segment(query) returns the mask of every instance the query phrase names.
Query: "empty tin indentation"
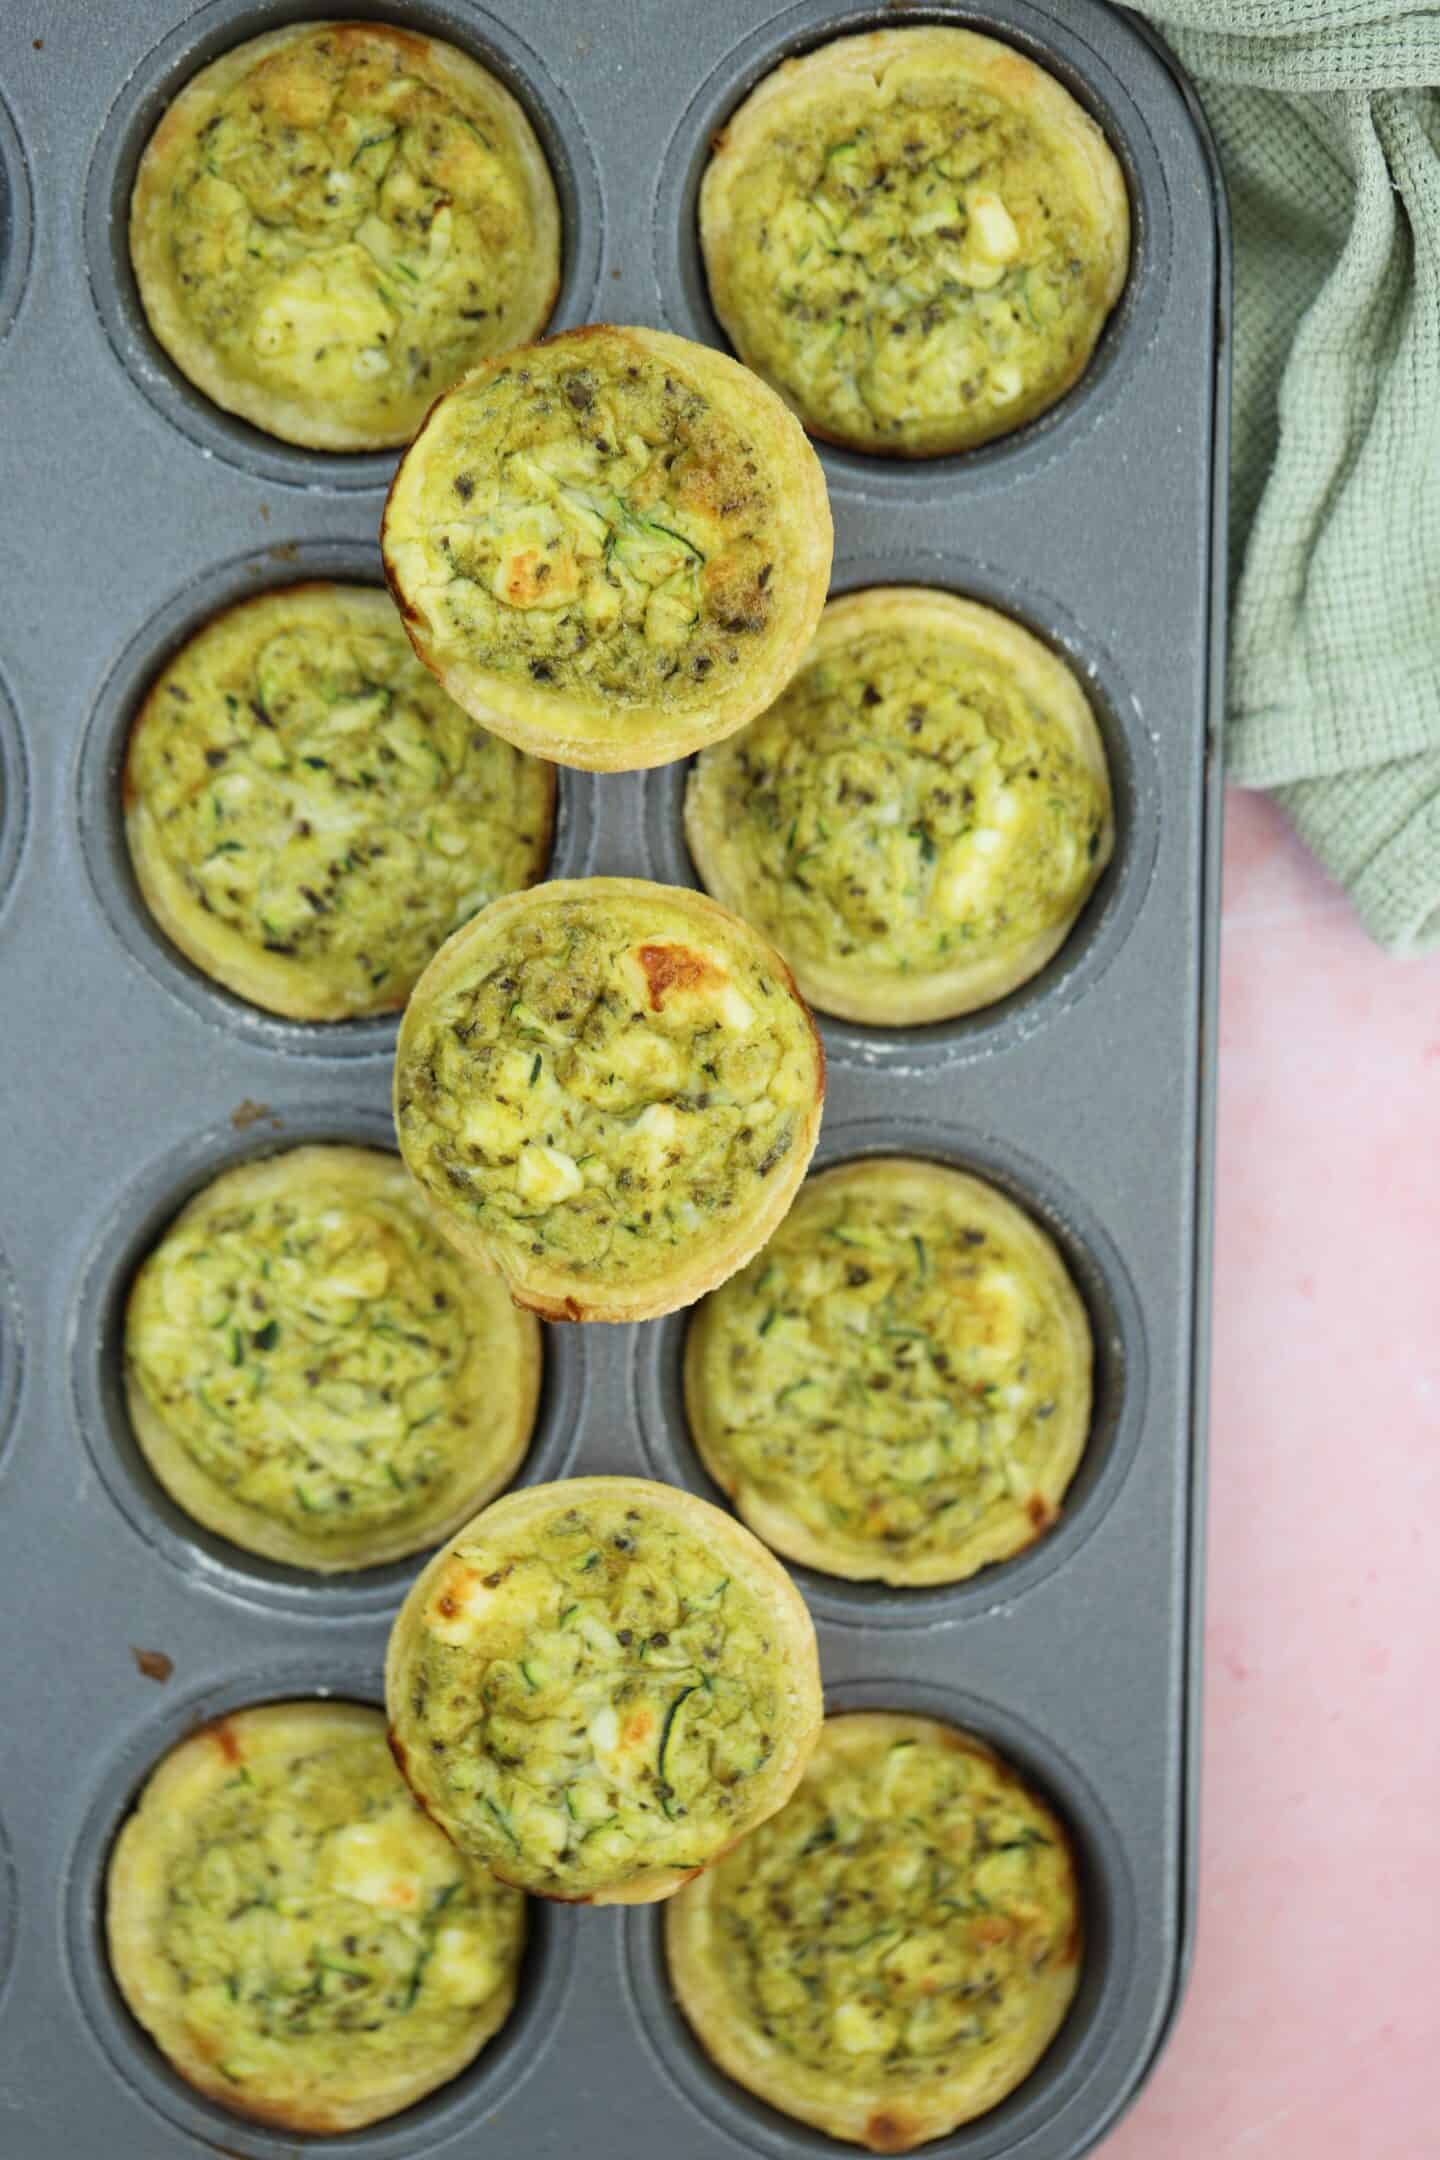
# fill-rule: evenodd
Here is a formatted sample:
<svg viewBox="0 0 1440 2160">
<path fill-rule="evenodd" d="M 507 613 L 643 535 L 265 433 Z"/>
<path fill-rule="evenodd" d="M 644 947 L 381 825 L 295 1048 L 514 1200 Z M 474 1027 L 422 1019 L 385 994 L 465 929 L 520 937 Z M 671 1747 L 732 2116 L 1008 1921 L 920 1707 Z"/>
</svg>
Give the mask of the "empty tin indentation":
<svg viewBox="0 0 1440 2160">
<path fill-rule="evenodd" d="M 217 1678 L 166 1705 L 161 1715 L 138 1723 L 102 1772 L 69 1850 L 63 1889 L 67 1975 L 91 2032 L 120 2081 L 160 2116 L 203 2148 L 243 2156 L 243 2160 L 295 2160 L 296 2138 L 251 2123 L 202 2096 L 179 2076 L 131 2015 L 112 1976 L 105 1939 L 105 1880 L 112 1843 L 159 1759 L 199 1724 L 241 1707 L 308 1697 L 337 1698 L 378 1705 L 381 1692 L 378 1666 L 330 1659 L 271 1666 L 243 1679 Z M 516 2003 L 508 2019 L 471 2065 L 433 2094 L 394 2117 L 364 2130 L 319 2140 L 339 2160 L 401 2160 L 449 2147 L 453 2139 L 483 2135 L 482 2126 L 530 2074 L 558 2024 L 573 1974 L 575 1931 L 572 1916 L 539 1900 L 529 1900 L 527 1940 Z"/>
<path fill-rule="evenodd" d="M 18 1876 L 8 1835 L 3 1820 L 0 1820 L 0 2008 L 3 2008 L 13 1964 L 18 1931 L 19 1901 Z"/>
<path fill-rule="evenodd" d="M 25 152 L 5 99 L 0 94 L 0 342 L 7 335 L 17 313 L 26 283 L 31 259 L 33 236 L 33 216 L 29 171 Z"/>
<path fill-rule="evenodd" d="M 906 1028 L 887 1028 L 842 1020 L 817 1012 L 828 1059 L 849 1069 L 918 1072 L 1008 1050 L 1081 999 L 1106 972 L 1138 918 L 1154 869 L 1162 819 L 1159 767 L 1145 716 L 1119 665 L 1095 636 L 1053 597 L 962 555 L 897 551 L 883 555 L 846 555 L 835 564 L 834 594 L 887 585 L 928 586 L 982 602 L 1020 621 L 1071 666 L 1090 701 L 1105 747 L 1114 803 L 1115 845 L 1111 860 L 1062 946 L 1034 977 L 994 1003 L 958 1018 Z M 644 827 L 652 876 L 675 884 L 701 884 L 683 833 L 683 807 L 690 760 L 644 773 Z"/>
<path fill-rule="evenodd" d="M 900 1677 L 847 1682 L 826 1691 L 826 1712 L 902 1711 L 933 1717 L 973 1733 L 1011 1763 L 1055 1809 L 1071 1833 L 1080 1881 L 1086 1942 L 1079 1990 L 1058 2036 L 1021 2086 L 998 2106 L 923 2149 L 943 2160 L 987 2160 L 1061 2150 L 1059 2143 L 1041 2144 L 1044 2131 L 1074 2099 L 1116 2037 L 1131 1981 L 1136 1930 L 1134 1891 L 1123 1847 L 1100 1797 L 1065 1754 L 1012 1712 L 962 1691 Z M 767 2105 L 725 2075 L 706 2055 L 673 1998 L 664 1950 L 664 1906 L 630 1908 L 625 1915 L 625 1976 L 631 2007 L 657 2064 L 672 2086 L 701 2116 L 745 2150 L 776 2155 L 778 2160 L 825 2159 L 849 2148 Z"/>
<path fill-rule="evenodd" d="M 122 945 L 162 987 L 210 1025 L 234 1031 L 260 1047 L 305 1056 L 348 1058 L 393 1055 L 400 1014 L 328 1022 L 293 1021 L 262 1011 L 205 975 L 171 944 L 140 895 L 124 833 L 121 779 L 130 727 L 155 676 L 180 647 L 216 613 L 246 598 L 316 579 L 383 586 L 378 545 L 344 541 L 308 541 L 274 546 L 221 564 L 197 576 L 141 627 L 112 666 L 97 695 L 79 753 L 76 776 L 77 813 L 84 859 L 99 906 Z M 547 877 L 586 875 L 596 826 L 593 777 L 558 768 L 555 825 Z"/>
<path fill-rule="evenodd" d="M 868 1630 L 929 1627 L 977 1618 L 1013 1601 L 1066 1563 L 1095 1531 L 1118 1495 L 1143 1428 L 1148 1372 L 1145 1332 L 1139 1301 L 1119 1251 L 1089 1207 L 1049 1170 L 1000 1140 L 954 1125 L 898 1116 L 824 1124 L 813 1167 L 818 1170 L 869 1156 L 907 1155 L 951 1165 L 986 1178 L 1028 1212 L 1055 1241 L 1089 1315 L 1095 1355 L 1091 1433 L 1055 1524 L 1027 1549 L 955 1584 L 907 1589 L 871 1582 L 852 1582 L 791 1561 L 785 1562 L 817 1619 Z M 655 1476 L 727 1507 L 731 1504 L 706 1473 L 690 1434 L 683 1401 L 683 1357 L 688 1314 L 680 1311 L 653 1324 L 635 1337 L 632 1372 L 637 1425 Z"/>
<path fill-rule="evenodd" d="M 29 815 L 29 778 L 25 744 L 13 703 L 0 677 L 0 908 L 8 896 L 21 853 Z"/>
<path fill-rule="evenodd" d="M 175 1503 L 153 1475 L 135 1439 L 126 1409 L 123 1370 L 125 1307 L 136 1270 L 181 1206 L 225 1169 L 309 1143 L 341 1142 L 394 1149 L 394 1133 L 388 1114 L 338 1105 L 329 1110 L 285 1108 L 257 1117 L 251 1107 L 148 1166 L 129 1186 L 89 1244 L 89 1262 L 70 1311 L 68 1342 L 73 1408 L 93 1466 L 105 1490 L 137 1535 L 191 1583 L 238 1600 L 327 1621 L 387 1614 L 395 1610 L 428 1556 L 425 1549 L 385 1565 L 327 1576 L 268 1560 L 203 1527 Z M 587 1388 L 584 1330 L 544 1328 L 541 1401 L 529 1450 L 512 1484 L 531 1484 L 565 1476 L 573 1452 Z"/>
<path fill-rule="evenodd" d="M 401 450 L 334 454 L 287 444 L 214 404 L 175 367 L 150 330 L 140 301 L 128 246 L 129 203 L 140 158 L 167 106 L 199 70 L 236 45 L 288 23 L 323 18 L 326 10 L 294 0 L 213 0 L 163 38 L 134 70 L 106 117 L 89 170 L 84 207 L 85 254 L 92 296 L 111 349 L 150 405 L 208 454 L 261 478 L 293 486 L 350 491 L 388 487 Z M 402 12 L 377 0 L 360 0 L 343 11 L 347 18 L 383 21 L 454 44 L 490 70 L 520 101 L 542 145 L 555 184 L 562 222 L 561 282 L 548 329 L 561 329 L 586 320 L 592 310 L 602 251 L 603 213 L 597 171 L 584 128 L 569 98 L 519 32 L 481 9 L 444 0 L 415 0 Z"/>
<path fill-rule="evenodd" d="M 902 15 L 872 6 L 850 6 L 837 15 L 821 0 L 804 0 L 738 44 L 701 85 L 674 131 L 661 162 L 653 213 L 654 260 L 660 307 L 666 325 L 720 349 L 731 349 L 712 307 L 698 237 L 698 196 L 713 140 L 745 97 L 783 61 L 859 31 L 960 22 L 1014 45 L 1057 78 L 1101 125 L 1124 171 L 1131 205 L 1131 264 L 1127 283 L 1081 379 L 1052 408 L 1013 433 L 962 454 L 909 460 L 815 443 L 831 487 L 863 495 L 927 498 L 950 505 L 961 488 L 1007 486 L 1037 469 L 1115 408 L 1133 366 L 1152 340 L 1163 311 L 1172 247 L 1169 198 L 1163 163 L 1141 111 L 1124 84 L 1078 27 L 1059 21 L 1023 0 L 998 0 L 979 18 L 908 0 Z"/>
<path fill-rule="evenodd" d="M 19 1299 L 13 1275 L 4 1253 L 0 1249 L 0 1462 L 3 1460 L 12 1432 L 19 1400 L 24 1360 L 24 1343 Z"/>
</svg>

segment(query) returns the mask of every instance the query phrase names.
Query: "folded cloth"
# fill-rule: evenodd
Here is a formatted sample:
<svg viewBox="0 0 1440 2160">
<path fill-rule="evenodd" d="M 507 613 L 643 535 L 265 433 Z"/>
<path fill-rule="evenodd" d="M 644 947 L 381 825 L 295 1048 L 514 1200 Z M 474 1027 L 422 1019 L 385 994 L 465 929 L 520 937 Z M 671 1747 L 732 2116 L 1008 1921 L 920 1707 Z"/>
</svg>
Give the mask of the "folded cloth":
<svg viewBox="0 0 1440 2160">
<path fill-rule="evenodd" d="M 1440 5 L 1408 0 L 1138 0 L 1193 76 L 1217 138 L 1228 184 L 1235 242 L 1232 607 L 1227 756 L 1231 778 L 1274 791 L 1315 853 L 1350 893 L 1372 935 L 1397 952 L 1440 945 L 1440 94 Z"/>
</svg>

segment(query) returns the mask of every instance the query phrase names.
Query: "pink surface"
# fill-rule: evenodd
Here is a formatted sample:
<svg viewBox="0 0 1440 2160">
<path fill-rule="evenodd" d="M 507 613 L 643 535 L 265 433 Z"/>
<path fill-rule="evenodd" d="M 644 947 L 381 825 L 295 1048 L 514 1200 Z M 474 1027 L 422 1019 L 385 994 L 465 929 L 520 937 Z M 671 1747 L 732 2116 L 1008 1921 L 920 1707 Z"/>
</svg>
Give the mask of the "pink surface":
<svg viewBox="0 0 1440 2160">
<path fill-rule="evenodd" d="M 1103 2146 L 1105 2160 L 1419 2160 L 1440 2154 L 1440 2108 L 1433 2097 L 1440 2046 L 1440 1610 L 1433 1553 L 1440 1508 L 1440 957 L 1400 962 L 1380 954 L 1266 800 L 1230 791 L 1224 896 L 1207 1665 L 1198 1947 L 1190 1989 L 1174 2039 L 1134 2111 Z"/>
</svg>

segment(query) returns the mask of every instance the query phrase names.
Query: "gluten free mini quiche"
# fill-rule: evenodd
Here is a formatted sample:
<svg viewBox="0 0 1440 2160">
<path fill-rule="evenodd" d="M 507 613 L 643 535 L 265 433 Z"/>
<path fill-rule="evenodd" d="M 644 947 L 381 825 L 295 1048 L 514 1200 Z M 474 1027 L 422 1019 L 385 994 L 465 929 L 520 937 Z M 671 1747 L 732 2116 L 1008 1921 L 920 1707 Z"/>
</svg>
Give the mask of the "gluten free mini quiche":
<svg viewBox="0 0 1440 2160">
<path fill-rule="evenodd" d="M 988 1747 L 953 1727 L 923 1717 L 856 1712 L 830 1718 L 795 1796 L 717 1867 L 680 1891 L 665 1914 L 669 1972 L 681 2007 L 705 2050 L 721 2069 L 775 2108 L 841 2139 L 884 2153 L 906 2152 L 995 2106 L 1024 2080 L 1055 2037 L 1079 1983 L 1082 1924 L 1076 1873 L 1063 1825 Z"/>
<path fill-rule="evenodd" d="M 743 732 L 702 752 L 688 784 L 684 821 L 692 856 L 708 889 L 778 943 L 808 1000 L 849 1020 L 899 1027 L 953 1017 L 994 1002 L 1036 974 L 1063 944 L 1111 856 L 1115 831 L 1104 743 L 1080 683 L 1061 659 L 1013 620 L 973 601 L 923 588 L 873 588 L 831 601 L 806 659 L 773 706 Z"/>
<path fill-rule="evenodd" d="M 402 1164 L 391 1154 L 352 1146 L 305 1146 L 224 1172 L 190 1201 L 143 1262 L 130 1293 L 125 1324 L 125 1390 L 135 1436 L 158 1480 L 189 1515 L 246 1549 L 301 1567 L 327 1572 L 376 1565 L 434 1544 L 509 1481 L 530 1443 L 542 1365 L 538 1323 L 512 1305 L 500 1284 L 467 1267 L 438 1233 Z"/>
<path fill-rule="evenodd" d="M 685 1306 L 745 1263 L 777 1226 L 797 1191 L 817 1138 L 824 1088 L 824 1052 L 783 960 L 753 932 L 699 893 L 633 879 L 560 880 L 496 902 L 446 944 L 416 988 L 402 1024 L 395 1071 L 395 1113 L 402 1154 L 456 1248 L 501 1274 L 517 1301 L 555 1319 L 624 1321 L 649 1317 Z"/>
<path fill-rule="evenodd" d="M 687 1493 L 640 1479 L 598 1476 L 531 1488 L 499 1501 L 454 1537 L 414 1584 L 391 1634 L 385 1689 L 396 1758 L 426 1811 L 470 1854 L 516 1885 L 565 1902 L 634 1903 L 664 1898 L 782 1804 L 794 1788 L 821 1725 L 822 1705 L 814 1628 L 799 1594 L 775 1559 L 732 1517 Z"/>
<path fill-rule="evenodd" d="M 715 311 L 740 357 L 777 388 L 814 433 L 862 451 L 914 458 L 964 450 L 1016 428 L 1052 406 L 1080 376 L 1124 284 L 1129 260 L 1129 205 L 1123 174 L 1099 127 L 1054 78 L 1008 46 L 961 28 L 917 26 L 845 37 L 782 65 L 760 83 L 723 129 L 701 186 L 700 235 Z"/>
<path fill-rule="evenodd" d="M 388 577 L 418 653 L 463 707 L 498 735 L 560 763 L 606 770 L 650 766 L 681 755 L 738 727 L 773 700 L 803 653 L 824 604 L 833 536 L 823 475 L 804 434 L 775 394 L 731 358 L 657 330 L 588 326 L 485 363 L 437 403 L 401 464 L 386 507 L 381 537 Z"/>
<path fill-rule="evenodd" d="M 547 321 L 559 285 L 560 223 L 554 187 L 541 147 L 520 105 L 484 67 L 450 45 L 384 23 L 321 21 L 288 26 L 241 44 L 202 70 L 170 105 L 141 158 L 130 209 L 130 249 L 141 300 L 155 336 L 186 377 L 217 404 L 283 440 L 334 452 L 380 448 L 408 441 L 436 394 L 483 357 L 534 336 Z"/>
<path fill-rule="evenodd" d="M 1055 1246 L 1033 1220 L 993 1186 L 947 1166 L 911 1158 L 868 1158 L 830 1169 L 808 1180 L 790 1213 L 760 1255 L 701 1304 L 688 1331 L 684 1371 L 687 1418 L 704 1464 L 754 1531 L 787 1557 L 847 1578 L 916 1585 L 957 1581 L 1032 1544 L 1053 1523 L 1089 1436 L 1093 1346 L 1086 1312 Z"/>
<path fill-rule="evenodd" d="M 555 789 L 553 770 L 479 729 L 417 662 L 387 594 L 379 589 L 315 582 L 265 594 L 232 606 L 201 628 L 163 668 L 131 728 L 123 778 L 126 836 L 140 892 L 162 930 L 196 966 L 253 1004 L 297 1019 L 332 1020 L 399 1008 L 440 943 L 480 906 L 541 876 L 549 854 Z"/>
<path fill-rule="evenodd" d="M 380 1712 L 344 1702 L 295 1701 L 237 1711 L 185 1738 L 154 1770 L 116 1843 L 108 1872 L 108 1944 L 114 1975 L 128 2006 L 183 2078 L 232 2111 L 297 2133 L 346 2132 L 395 2114 L 459 2073 L 506 2020 L 514 2000 L 525 1931 L 524 1898 L 461 1855 L 418 1808 L 390 1759 Z"/>
</svg>

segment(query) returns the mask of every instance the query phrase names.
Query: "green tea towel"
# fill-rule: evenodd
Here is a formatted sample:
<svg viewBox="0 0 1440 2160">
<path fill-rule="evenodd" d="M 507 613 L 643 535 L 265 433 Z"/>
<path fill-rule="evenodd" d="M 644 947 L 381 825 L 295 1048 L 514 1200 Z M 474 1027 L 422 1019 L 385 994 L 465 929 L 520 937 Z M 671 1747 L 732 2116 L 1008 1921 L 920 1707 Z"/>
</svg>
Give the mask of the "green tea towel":
<svg viewBox="0 0 1440 2160">
<path fill-rule="evenodd" d="M 1233 779 L 1273 790 L 1321 861 L 1347 887 L 1373 936 L 1398 952 L 1440 944 L 1440 95 L 1440 5 L 1411 0 L 1137 0 L 1192 74 L 1217 137 L 1230 192 L 1235 251 L 1232 621 L 1227 759 Z"/>
</svg>

